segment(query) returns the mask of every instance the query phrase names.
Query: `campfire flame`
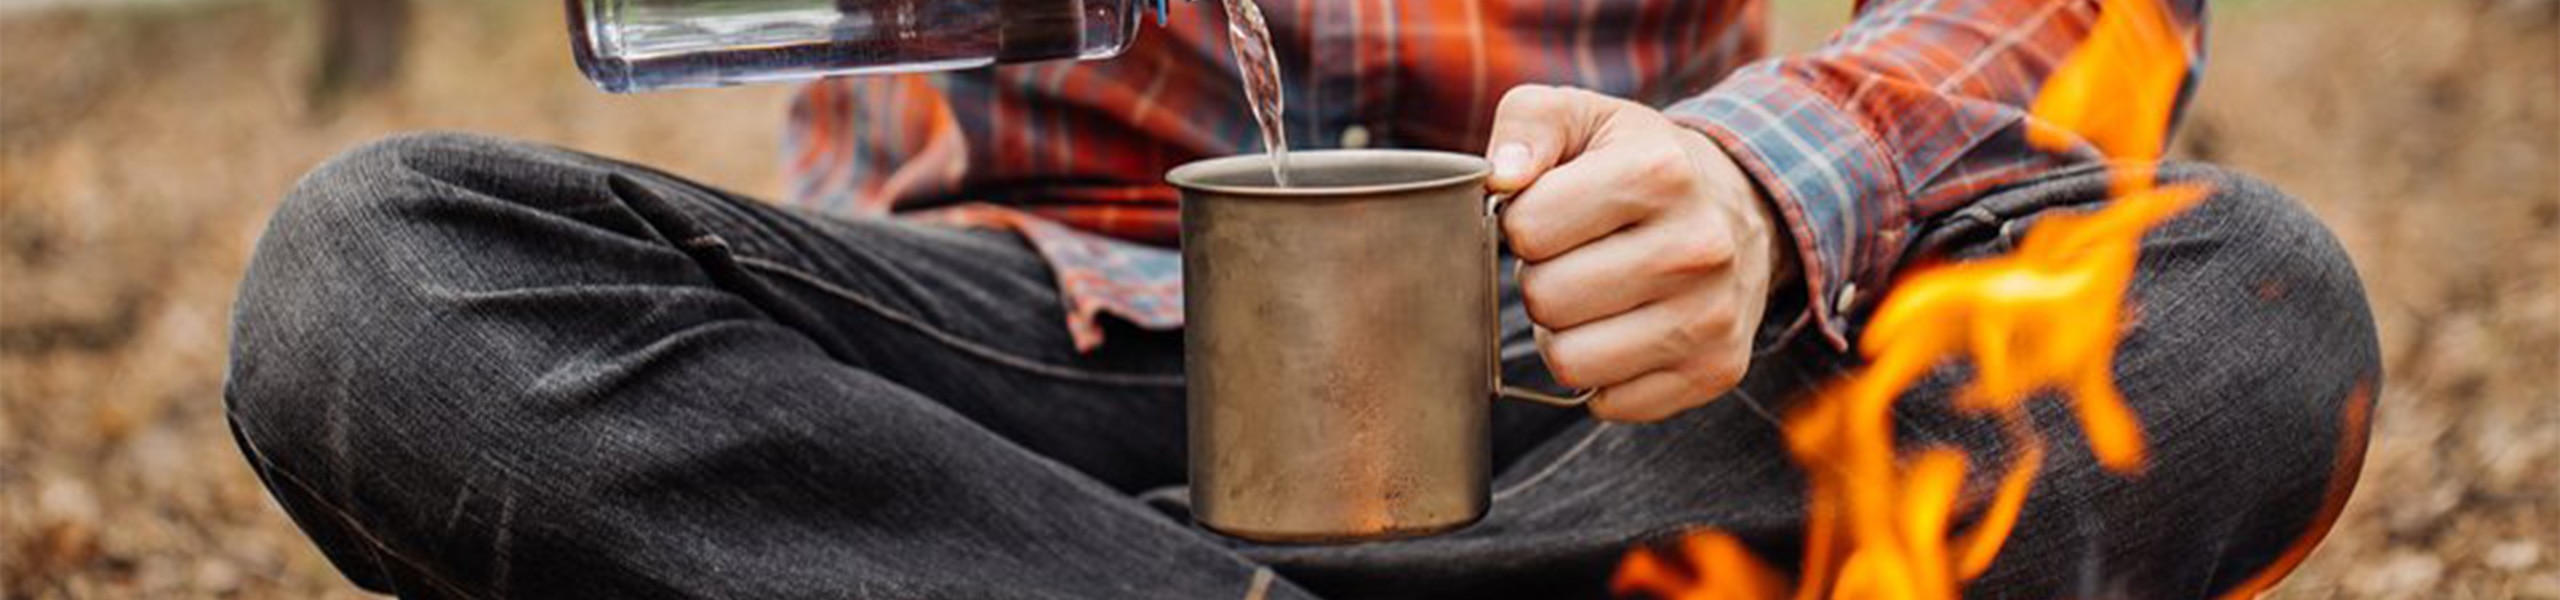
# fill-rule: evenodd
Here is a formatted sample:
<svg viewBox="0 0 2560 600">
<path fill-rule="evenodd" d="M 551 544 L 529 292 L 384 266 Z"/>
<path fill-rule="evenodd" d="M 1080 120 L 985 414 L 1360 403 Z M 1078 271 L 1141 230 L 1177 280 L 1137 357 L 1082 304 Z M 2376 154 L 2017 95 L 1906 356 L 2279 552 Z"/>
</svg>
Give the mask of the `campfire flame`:
<svg viewBox="0 0 2560 600">
<path fill-rule="evenodd" d="M 2094 213 L 2048 215 L 2009 255 L 1924 269 L 1900 280 L 1859 339 L 1866 366 L 1818 392 L 1784 421 L 1790 454 L 1808 473 L 1804 556 L 1793 598 L 1955 599 L 1963 584 L 1988 570 L 2014 527 L 2046 453 L 2045 440 L 2027 418 L 2026 400 L 2048 390 L 2066 395 L 2100 465 L 2123 475 L 2139 475 L 2146 460 L 2143 430 L 2112 381 L 2113 356 L 2124 326 L 2123 299 L 2133 277 L 2141 234 L 2203 199 L 2210 190 L 2202 185 L 2156 186 L 2150 165 L 2161 156 L 2181 85 L 2190 67 L 2184 33 L 2158 0 L 2108 0 L 2088 40 L 2049 78 L 2031 108 L 2028 142 L 2049 151 L 2069 151 L 2085 143 L 2107 158 L 2135 166 L 2113 168 L 2108 208 Z M 1957 411 L 2001 422 L 2011 454 L 1988 501 L 1966 531 L 1954 532 L 1970 457 L 1961 449 L 1940 446 L 1897 452 L 1890 411 L 1901 394 L 1939 366 L 1955 361 L 1970 361 L 1974 379 L 1952 399 Z M 1788 577 L 1758 560 L 1735 536 L 1698 530 L 1669 553 L 1638 547 L 1625 558 L 1611 584 L 1613 592 L 1679 600 L 1780 598 L 1789 594 Z"/>
</svg>

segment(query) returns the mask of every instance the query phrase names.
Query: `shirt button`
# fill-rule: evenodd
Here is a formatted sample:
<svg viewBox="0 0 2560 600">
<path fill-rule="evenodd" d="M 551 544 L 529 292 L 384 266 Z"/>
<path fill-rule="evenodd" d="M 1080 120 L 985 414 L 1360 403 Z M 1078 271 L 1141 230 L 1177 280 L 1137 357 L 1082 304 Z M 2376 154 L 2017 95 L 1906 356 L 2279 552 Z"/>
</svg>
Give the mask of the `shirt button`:
<svg viewBox="0 0 2560 600">
<path fill-rule="evenodd" d="M 1362 125 L 1352 125 L 1343 129 L 1340 135 L 1339 146 L 1346 149 L 1357 149 L 1366 148 L 1370 142 L 1370 132 Z"/>
<path fill-rule="evenodd" d="M 1855 305 L 1858 288 L 1854 282 L 1845 283 L 1835 299 L 1834 312 L 1837 315 L 1844 315 L 1850 312 Z"/>
</svg>

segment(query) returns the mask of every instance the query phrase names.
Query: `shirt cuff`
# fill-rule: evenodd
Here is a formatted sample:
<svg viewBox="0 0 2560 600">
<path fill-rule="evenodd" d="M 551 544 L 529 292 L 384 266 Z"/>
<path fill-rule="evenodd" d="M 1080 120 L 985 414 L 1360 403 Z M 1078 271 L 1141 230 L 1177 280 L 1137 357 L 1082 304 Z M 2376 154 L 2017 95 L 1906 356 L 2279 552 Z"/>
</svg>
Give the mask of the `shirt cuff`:
<svg viewBox="0 0 2560 600">
<path fill-rule="evenodd" d="M 1863 308 L 1884 290 L 1898 246 L 1881 239 L 1904 226 L 1906 199 L 1885 149 L 1852 114 L 1843 111 L 1821 92 L 1764 67 L 1738 72 L 1706 93 L 1670 106 L 1664 111 L 1672 120 L 1713 138 L 1758 183 L 1781 214 L 1794 245 L 1811 325 L 1833 348 L 1847 350 L 1850 334 L 1847 316 Z"/>
</svg>

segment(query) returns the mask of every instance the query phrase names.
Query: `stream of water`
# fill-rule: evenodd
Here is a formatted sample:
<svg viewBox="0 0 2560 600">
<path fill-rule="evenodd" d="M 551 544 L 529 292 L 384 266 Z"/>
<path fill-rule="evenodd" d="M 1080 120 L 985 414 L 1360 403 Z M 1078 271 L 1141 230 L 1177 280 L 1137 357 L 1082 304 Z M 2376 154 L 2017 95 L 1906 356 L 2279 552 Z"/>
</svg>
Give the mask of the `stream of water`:
<svg viewBox="0 0 2560 600">
<path fill-rule="evenodd" d="M 1282 116 L 1283 102 L 1280 74 L 1263 15 L 1254 0 L 1223 0 L 1228 19 L 1228 32 L 1232 50 L 1242 76 L 1245 94 L 1259 128 L 1272 167 L 1275 186 L 1289 187 L 1289 166 L 1287 142 Z"/>
</svg>

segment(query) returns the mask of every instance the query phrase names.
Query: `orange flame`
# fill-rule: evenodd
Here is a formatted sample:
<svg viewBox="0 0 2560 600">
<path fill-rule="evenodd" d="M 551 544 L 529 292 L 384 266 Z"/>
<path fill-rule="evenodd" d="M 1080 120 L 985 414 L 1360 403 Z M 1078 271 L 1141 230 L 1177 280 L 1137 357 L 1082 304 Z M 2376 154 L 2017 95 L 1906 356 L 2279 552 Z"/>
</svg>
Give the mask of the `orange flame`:
<svg viewBox="0 0 2560 600">
<path fill-rule="evenodd" d="M 2030 110 L 2028 143 L 2047 150 L 2066 150 L 2083 139 L 2108 158 L 2137 161 L 2145 166 L 2162 156 L 2184 79 L 2191 70 L 2185 37 L 2162 0 L 2108 0 L 2090 35 L 2044 83 Z M 2131 195 L 2149 187 L 2151 180 L 2149 168 L 2116 169 L 2114 195 Z"/>
<path fill-rule="evenodd" d="M 1791 455 L 1808 473 L 1806 543 L 1794 598 L 1953 599 L 1963 584 L 1988 570 L 2014 527 L 2046 453 L 2043 439 L 2026 418 L 2025 401 L 2043 391 L 2065 392 L 2100 464 L 2120 474 L 2138 475 L 2146 461 L 2142 429 L 2112 381 L 2114 354 L 2124 324 L 2123 299 L 2134 274 L 2141 234 L 2203 199 L 2210 190 L 2198 184 L 2155 188 L 2149 167 L 2114 169 L 2109 207 L 2093 214 L 2059 214 L 2045 218 L 2010 255 L 1922 270 L 1899 281 L 1859 339 L 1867 366 L 1820 392 L 1787 418 L 1784 429 Z M 2085 142 L 2107 157 L 2147 165 L 2159 159 L 2188 62 L 2183 33 L 2157 0 L 2109 0 L 2090 37 L 2050 78 L 2033 105 L 2028 141 L 2041 149 L 2063 151 Z M 1969 360 L 1975 379 L 1954 397 L 1957 410 L 2002 422 L 2014 452 L 1969 531 L 1954 533 L 1970 458 L 1960 449 L 1936 447 L 1898 453 L 1891 423 L 1893 405 L 1905 390 L 1942 364 Z M 1781 598 L 1787 580 L 1724 532 L 1700 531 L 1685 537 L 1675 559 L 1642 547 L 1631 552 L 1611 582 L 1613 592 L 1677 600 Z"/>
</svg>

